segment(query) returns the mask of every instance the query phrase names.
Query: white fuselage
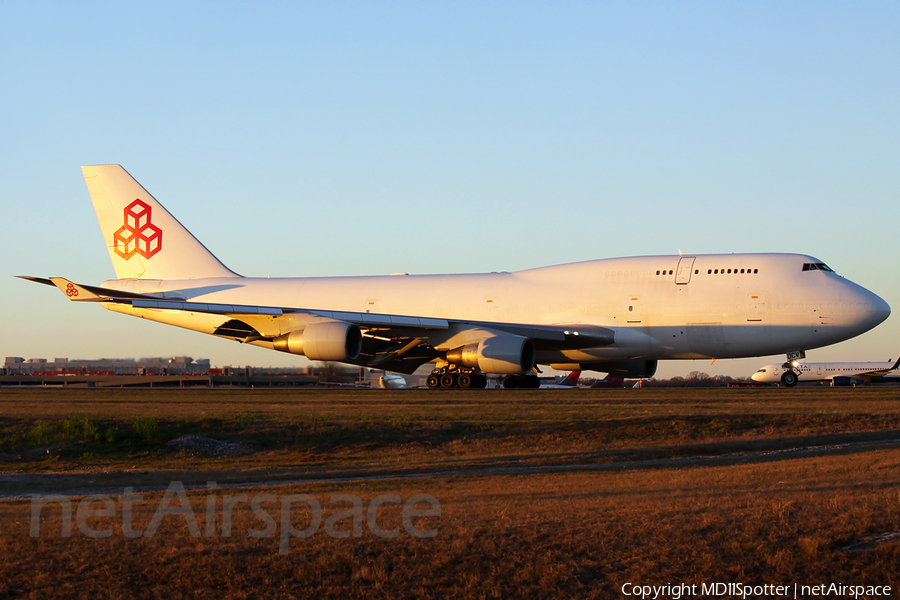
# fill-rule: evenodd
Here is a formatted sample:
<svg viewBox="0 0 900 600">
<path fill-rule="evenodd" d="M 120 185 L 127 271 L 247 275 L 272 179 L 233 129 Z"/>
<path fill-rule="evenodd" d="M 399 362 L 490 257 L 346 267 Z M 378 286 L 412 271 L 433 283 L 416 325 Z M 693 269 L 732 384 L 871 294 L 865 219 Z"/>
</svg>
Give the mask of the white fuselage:
<svg viewBox="0 0 900 600">
<path fill-rule="evenodd" d="M 818 262 L 816 258 L 794 254 L 734 254 L 726 255 L 660 256 L 604 259 L 508 273 L 275 279 L 234 277 L 184 280 L 111 280 L 104 287 L 142 293 L 166 292 L 189 301 L 438 318 L 462 321 L 543 325 L 595 325 L 615 330 L 615 344 L 592 348 L 538 351 L 539 364 L 585 363 L 593 360 L 731 358 L 769 355 L 830 345 L 861 334 L 883 321 L 891 313 L 888 304 L 874 293 L 828 270 L 804 270 L 804 264 Z M 212 334 L 227 318 L 221 315 L 134 308 L 126 305 L 106 304 L 113 310 Z M 458 332 L 452 329 L 434 347 L 453 347 Z M 262 317 L 253 327 L 266 326 Z M 257 345 L 273 347 L 263 340 Z"/>
<path fill-rule="evenodd" d="M 406 380 L 402 376 L 394 374 L 385 374 L 380 377 L 378 381 L 378 387 L 385 389 L 403 389 L 408 387 Z"/>
<path fill-rule="evenodd" d="M 848 378 L 862 380 L 873 378 L 877 379 L 881 377 L 889 378 L 896 381 L 900 376 L 896 371 L 890 371 L 895 363 L 889 362 L 797 362 L 792 366 L 791 370 L 796 373 L 800 382 L 826 381 L 838 378 Z M 780 383 L 782 375 L 788 370 L 781 364 L 773 364 L 763 367 L 751 376 L 752 380 L 762 383 Z"/>
</svg>

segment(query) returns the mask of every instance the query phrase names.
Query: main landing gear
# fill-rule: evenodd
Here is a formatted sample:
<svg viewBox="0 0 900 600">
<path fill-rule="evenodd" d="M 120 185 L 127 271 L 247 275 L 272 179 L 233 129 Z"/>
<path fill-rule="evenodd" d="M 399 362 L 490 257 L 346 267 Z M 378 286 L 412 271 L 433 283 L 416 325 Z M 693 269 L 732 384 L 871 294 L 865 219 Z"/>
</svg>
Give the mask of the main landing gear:
<svg viewBox="0 0 900 600">
<path fill-rule="evenodd" d="M 455 388 L 468 389 L 484 389 L 487 385 L 487 377 L 483 373 L 473 370 L 463 370 L 453 367 L 436 368 L 428 377 L 426 381 L 428 389 L 451 389 Z M 533 375 L 507 375 L 503 380 L 503 387 L 507 389 L 536 389 L 540 387 L 540 379 Z"/>
<path fill-rule="evenodd" d="M 442 368 L 434 370 L 428 377 L 426 381 L 428 389 L 436 389 L 440 388 L 447 389 L 455 388 L 470 389 L 482 389 L 486 387 L 487 383 L 487 377 L 482 373 L 474 371 L 452 371 L 446 368 Z"/>
</svg>

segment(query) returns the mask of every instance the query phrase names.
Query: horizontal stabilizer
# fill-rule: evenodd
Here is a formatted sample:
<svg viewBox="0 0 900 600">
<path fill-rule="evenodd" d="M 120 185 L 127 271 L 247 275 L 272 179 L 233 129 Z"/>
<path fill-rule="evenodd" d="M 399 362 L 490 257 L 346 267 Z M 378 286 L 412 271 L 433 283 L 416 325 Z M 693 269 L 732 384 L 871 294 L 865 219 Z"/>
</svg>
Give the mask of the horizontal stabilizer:
<svg viewBox="0 0 900 600">
<path fill-rule="evenodd" d="M 51 277 L 50 281 L 71 300 L 78 301 L 99 302 L 104 300 L 103 297 L 87 289 L 83 286 L 74 283 L 67 279 L 60 277 Z"/>
<path fill-rule="evenodd" d="M 57 287 L 73 301 L 88 301 L 99 302 L 117 299 L 160 299 L 157 295 L 140 294 L 107 288 L 77 284 L 65 278 L 60 277 L 42 278 L 30 276 L 15 276 L 22 279 Z"/>
</svg>

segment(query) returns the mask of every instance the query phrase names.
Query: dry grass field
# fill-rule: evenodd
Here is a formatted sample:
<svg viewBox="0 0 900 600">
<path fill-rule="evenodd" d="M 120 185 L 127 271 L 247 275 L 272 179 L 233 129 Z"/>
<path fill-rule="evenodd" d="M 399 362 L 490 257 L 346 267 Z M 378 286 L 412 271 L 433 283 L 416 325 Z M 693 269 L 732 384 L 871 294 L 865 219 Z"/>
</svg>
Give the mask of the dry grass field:
<svg viewBox="0 0 900 600">
<path fill-rule="evenodd" d="M 53 598 L 623 598 L 622 585 L 698 585 L 710 583 L 891 586 L 890 594 L 859 597 L 897 597 L 900 572 L 900 498 L 900 389 L 792 389 L 504 391 L 0 390 L 0 530 L 0 597 Z M 166 442 L 187 434 L 246 444 L 253 452 L 220 457 L 166 447 Z M 435 508 L 431 504 L 405 505 L 416 494 L 435 499 L 441 514 L 403 516 L 406 509 Z M 322 506 L 318 524 L 309 502 Z M 142 498 L 125 498 L 126 486 Z"/>
</svg>

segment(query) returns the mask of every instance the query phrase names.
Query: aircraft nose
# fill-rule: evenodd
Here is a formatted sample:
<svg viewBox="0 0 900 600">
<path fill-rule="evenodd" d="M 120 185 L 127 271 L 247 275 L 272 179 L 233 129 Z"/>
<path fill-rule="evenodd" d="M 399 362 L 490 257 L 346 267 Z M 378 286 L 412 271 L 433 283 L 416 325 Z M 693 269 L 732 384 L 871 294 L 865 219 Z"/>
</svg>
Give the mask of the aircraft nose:
<svg viewBox="0 0 900 600">
<path fill-rule="evenodd" d="M 877 294 L 872 293 L 871 310 L 871 318 L 873 323 L 872 326 L 879 324 L 888 318 L 891 313 L 891 309 L 887 302 L 877 295 Z"/>
<path fill-rule="evenodd" d="M 839 305 L 841 311 L 836 313 L 835 324 L 846 333 L 852 332 L 853 336 L 861 334 L 872 329 L 887 319 L 891 312 L 890 306 L 878 295 L 853 283 L 842 280 L 845 286 L 840 297 L 841 303 L 835 305 L 836 312 Z"/>
</svg>

